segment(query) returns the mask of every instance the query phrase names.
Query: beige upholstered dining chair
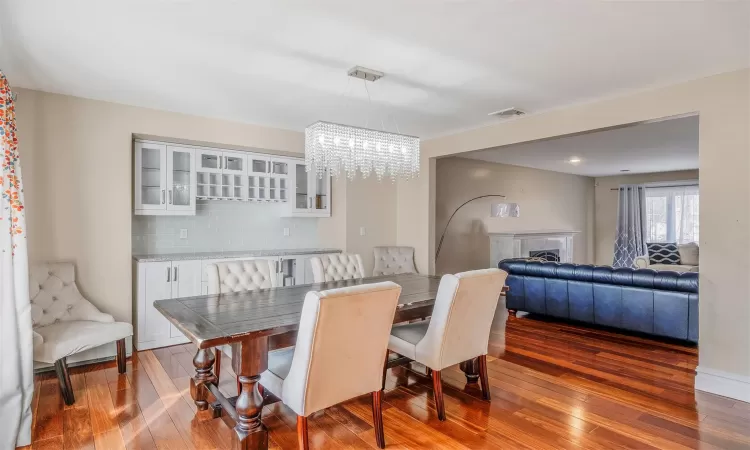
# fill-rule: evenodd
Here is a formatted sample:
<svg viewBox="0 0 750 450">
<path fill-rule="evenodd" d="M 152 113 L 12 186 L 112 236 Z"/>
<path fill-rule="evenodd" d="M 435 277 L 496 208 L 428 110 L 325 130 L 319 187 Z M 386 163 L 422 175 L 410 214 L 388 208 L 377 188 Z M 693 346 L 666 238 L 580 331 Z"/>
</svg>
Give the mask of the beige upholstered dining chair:
<svg viewBox="0 0 750 450">
<path fill-rule="evenodd" d="M 244 260 L 214 263 L 206 265 L 207 285 L 207 293 L 211 295 L 250 291 L 278 287 L 278 280 L 275 267 L 276 261 L 264 259 L 253 259 L 251 260 Z M 218 381 L 221 371 L 221 359 L 222 351 L 218 348 L 214 351 L 215 355 L 214 373 Z M 237 381 L 239 391 L 239 381 Z"/>
<path fill-rule="evenodd" d="M 414 248 L 401 246 L 381 246 L 373 248 L 374 262 L 373 276 L 393 275 L 407 273 L 417 273 L 414 261 Z"/>
<path fill-rule="evenodd" d="M 398 354 L 427 366 L 432 373 L 435 401 L 439 419 L 446 420 L 442 392 L 441 369 L 478 357 L 482 391 L 484 400 L 490 399 L 486 360 L 490 331 L 498 303 L 503 301 L 500 296 L 508 273 L 498 269 L 484 269 L 454 274 L 444 275 L 440 282 L 431 318 L 427 321 L 394 326 L 391 332 L 388 349 Z"/>
<path fill-rule="evenodd" d="M 34 361 L 53 364 L 60 384 L 63 399 L 66 405 L 74 404 L 75 400 L 67 365 L 67 357 L 109 343 L 116 342 L 116 354 L 118 373 L 126 373 L 126 354 L 125 339 L 133 334 L 132 324 L 122 322 L 116 322 L 112 316 L 101 312 L 81 294 L 76 285 L 74 264 L 69 262 L 31 264 L 29 271 L 29 289 L 34 342 Z"/>
<path fill-rule="evenodd" d="M 383 282 L 308 293 L 305 298 L 295 347 L 269 352 L 268 369 L 262 373 L 260 381 L 261 386 L 277 397 L 297 414 L 297 428 L 299 448 L 307 450 L 307 417 L 316 412 L 342 402 L 368 393 L 372 393 L 372 407 L 377 445 L 381 448 L 385 448 L 383 425 L 381 410 L 383 373 L 382 366 L 387 350 L 389 336 L 401 288 L 393 282 Z"/>
<path fill-rule="evenodd" d="M 208 295 L 249 291 L 270 288 L 278 286 L 278 279 L 274 260 L 258 259 L 223 262 L 206 265 L 206 271 L 208 286 Z"/>
<path fill-rule="evenodd" d="M 359 254 L 350 254 L 342 253 L 340 254 L 335 254 L 318 256 L 310 258 L 313 277 L 315 283 L 363 278 L 364 274 L 363 262 Z"/>
</svg>

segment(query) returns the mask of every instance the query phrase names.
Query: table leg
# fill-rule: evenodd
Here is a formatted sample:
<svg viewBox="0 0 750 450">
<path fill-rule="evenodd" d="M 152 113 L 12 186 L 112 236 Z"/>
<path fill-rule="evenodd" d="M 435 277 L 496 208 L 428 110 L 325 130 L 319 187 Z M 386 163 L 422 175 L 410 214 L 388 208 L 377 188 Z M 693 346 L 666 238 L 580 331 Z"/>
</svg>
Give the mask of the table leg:
<svg viewBox="0 0 750 450">
<path fill-rule="evenodd" d="M 234 443 L 234 448 L 240 450 L 268 449 L 268 435 L 267 430 L 261 421 L 263 398 L 258 389 L 258 383 L 261 373 L 267 369 L 268 347 L 268 337 L 262 337 L 244 341 L 233 345 L 233 368 L 238 377 L 241 388 L 236 404 L 238 419 L 234 429 L 237 435 L 237 439 Z"/>
<path fill-rule="evenodd" d="M 460 363 L 460 368 L 465 374 L 468 383 L 476 383 L 478 382 L 480 370 L 479 365 L 478 358 L 474 358 Z"/>
<path fill-rule="evenodd" d="M 215 360 L 213 353 L 207 349 L 199 349 L 193 359 L 193 363 L 196 370 L 195 376 L 190 381 L 190 390 L 191 396 L 195 402 L 198 410 L 205 410 L 208 406 L 207 398 L 208 390 L 204 383 L 213 382 L 217 382 L 216 378 L 212 372 L 212 368 Z"/>
</svg>

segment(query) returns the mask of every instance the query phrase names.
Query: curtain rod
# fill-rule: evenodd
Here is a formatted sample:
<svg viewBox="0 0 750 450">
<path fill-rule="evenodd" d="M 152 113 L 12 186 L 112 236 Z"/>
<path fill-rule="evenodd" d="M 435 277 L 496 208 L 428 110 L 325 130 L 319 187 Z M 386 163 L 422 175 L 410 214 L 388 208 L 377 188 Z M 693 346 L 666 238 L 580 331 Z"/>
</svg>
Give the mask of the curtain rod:
<svg viewBox="0 0 750 450">
<path fill-rule="evenodd" d="M 693 184 L 689 184 L 669 185 L 661 185 L 645 186 L 643 187 L 650 188 L 665 188 L 682 187 L 686 187 L 699 186 L 698 182 Z M 617 191 L 621 189 L 622 188 L 612 188 L 609 190 L 613 191 Z"/>
</svg>

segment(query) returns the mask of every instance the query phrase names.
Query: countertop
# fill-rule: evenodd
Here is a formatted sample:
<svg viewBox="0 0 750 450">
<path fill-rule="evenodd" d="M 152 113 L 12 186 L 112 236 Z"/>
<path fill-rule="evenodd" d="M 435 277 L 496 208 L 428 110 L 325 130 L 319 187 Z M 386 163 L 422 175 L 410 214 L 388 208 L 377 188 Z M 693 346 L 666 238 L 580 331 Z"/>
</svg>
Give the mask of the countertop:
<svg viewBox="0 0 750 450">
<path fill-rule="evenodd" d="M 229 258 L 260 257 L 271 256 L 273 257 L 295 255 L 305 255 L 320 254 L 341 253 L 341 249 L 323 248 L 307 248 L 305 249 L 281 249 L 259 250 L 226 251 L 206 252 L 173 253 L 165 254 L 149 254 L 133 255 L 133 259 L 139 262 L 150 262 L 165 261 L 188 260 L 219 259 Z"/>
</svg>

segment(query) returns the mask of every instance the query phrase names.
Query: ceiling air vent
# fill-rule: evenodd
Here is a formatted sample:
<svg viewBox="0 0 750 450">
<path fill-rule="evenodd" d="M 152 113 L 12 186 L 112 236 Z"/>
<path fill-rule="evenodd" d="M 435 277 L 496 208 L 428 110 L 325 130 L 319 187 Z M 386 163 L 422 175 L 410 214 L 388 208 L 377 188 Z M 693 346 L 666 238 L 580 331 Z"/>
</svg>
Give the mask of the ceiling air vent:
<svg viewBox="0 0 750 450">
<path fill-rule="evenodd" d="M 517 108 L 512 107 L 508 108 L 489 113 L 488 116 L 494 116 L 502 118 L 507 118 L 519 116 L 526 114 L 525 112 Z"/>
</svg>

